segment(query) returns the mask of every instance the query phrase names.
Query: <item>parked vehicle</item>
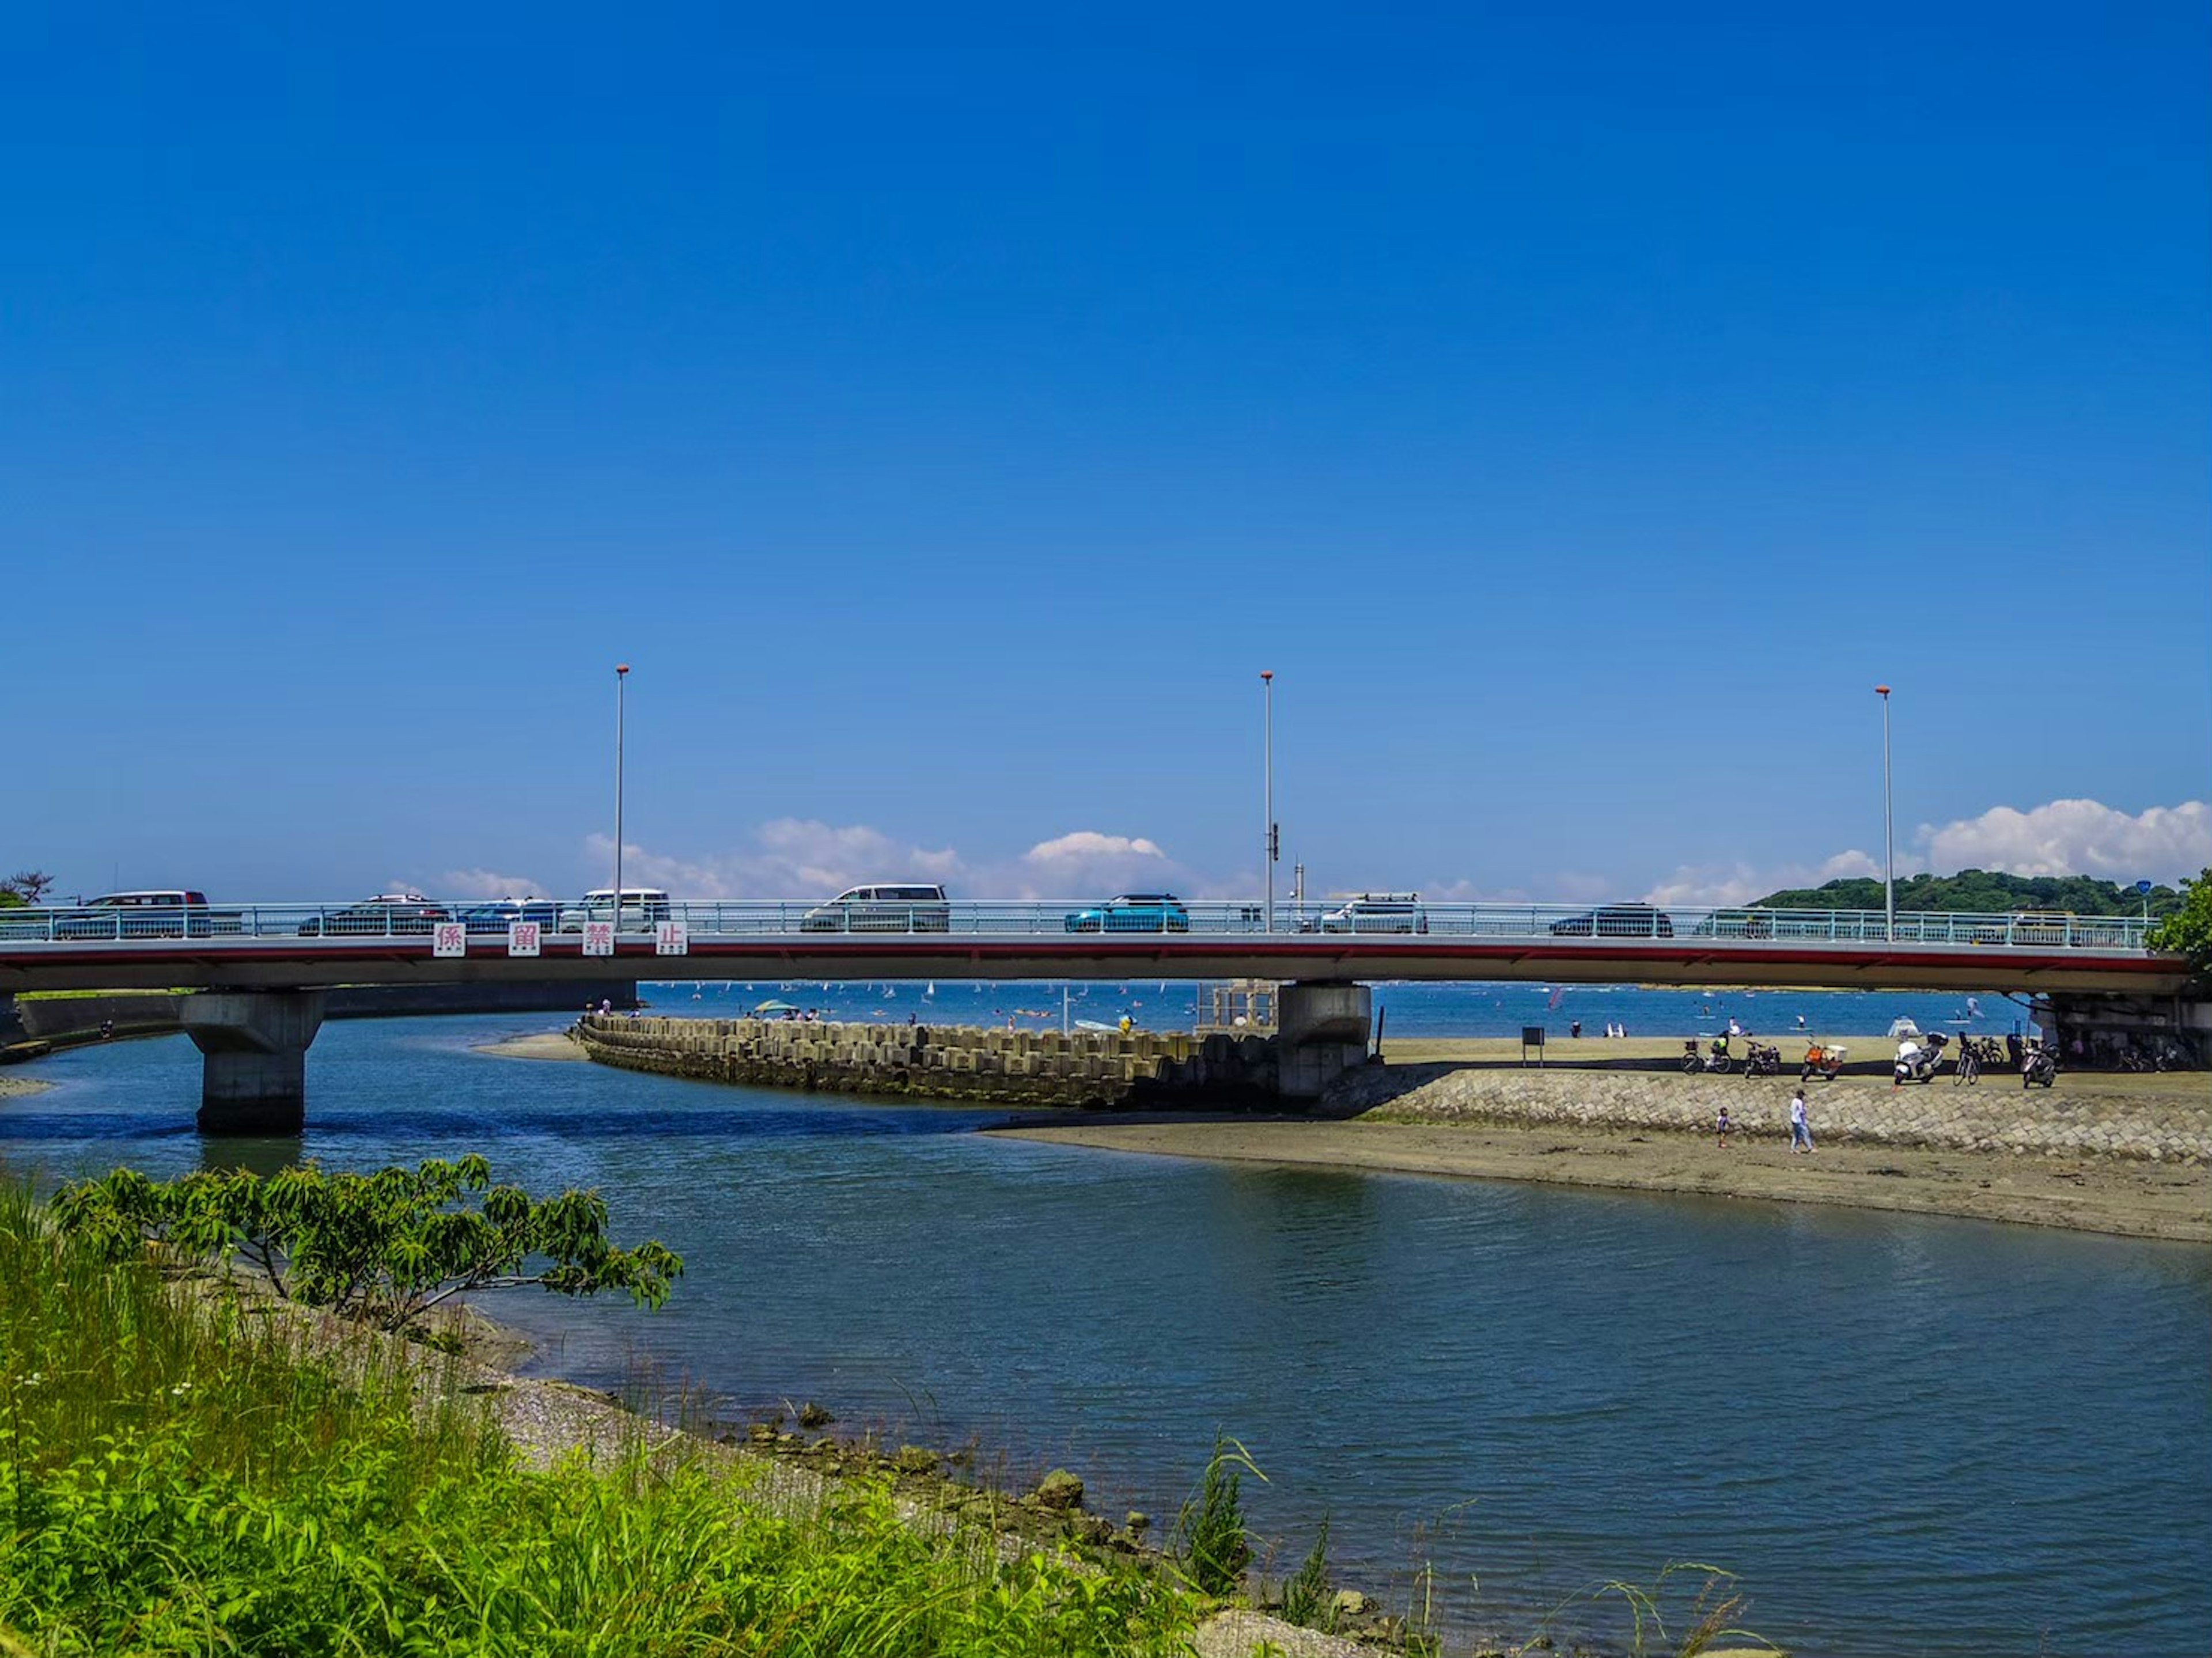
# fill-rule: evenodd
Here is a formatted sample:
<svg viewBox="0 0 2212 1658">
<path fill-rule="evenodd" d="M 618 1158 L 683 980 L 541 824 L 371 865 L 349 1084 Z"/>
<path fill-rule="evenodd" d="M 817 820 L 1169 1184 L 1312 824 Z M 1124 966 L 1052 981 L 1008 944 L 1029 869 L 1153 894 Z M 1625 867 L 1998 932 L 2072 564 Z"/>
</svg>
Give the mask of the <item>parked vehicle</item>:
<svg viewBox="0 0 2212 1658">
<path fill-rule="evenodd" d="M 528 900 L 500 900 L 465 908 L 458 914 L 470 933 L 505 933 L 515 923 L 537 922 L 545 931 L 558 930 L 560 908 L 551 900 L 532 898 Z"/>
<path fill-rule="evenodd" d="M 361 902 L 314 915 L 301 924 L 296 931 L 301 937 L 428 935 L 437 923 L 453 919 L 450 910 L 419 893 L 380 894 Z"/>
<path fill-rule="evenodd" d="M 1802 1063 L 1801 1081 L 1810 1081 L 1815 1079 L 1833 1080 L 1840 1074 L 1848 1056 L 1848 1048 L 1843 1045 L 1823 1042 L 1816 1040 L 1808 1044 Z"/>
<path fill-rule="evenodd" d="M 1773 937 L 1773 917 L 1766 912 L 1750 908 L 1716 911 L 1694 929 L 1698 935 L 1724 938 L 1766 938 Z"/>
<path fill-rule="evenodd" d="M 1553 936 L 1674 937 L 1672 916 L 1645 903 L 1623 903 L 1602 906 L 1590 913 L 1552 922 L 1549 930 Z"/>
<path fill-rule="evenodd" d="M 1954 1086 L 1978 1084 L 1982 1067 L 1982 1059 L 1978 1046 L 1974 1038 L 1965 1037 L 1960 1040 L 1959 1053 L 1954 1065 Z"/>
<path fill-rule="evenodd" d="M 1419 902 L 1419 893 L 1364 893 L 1348 896 L 1339 907 L 1301 924 L 1300 931 L 1354 934 L 1421 934 L 1428 932 L 1428 919 Z"/>
<path fill-rule="evenodd" d="M 93 898 L 82 907 L 53 918 L 53 938 L 82 939 L 203 937 L 242 932 L 243 922 L 240 913 L 212 911 L 204 893 L 185 890 L 159 890 L 116 893 Z"/>
<path fill-rule="evenodd" d="M 902 884 L 857 886 L 805 913 L 799 923 L 802 932 L 947 932 L 951 927 L 950 907 L 944 887 L 935 884 Z"/>
<path fill-rule="evenodd" d="M 2038 1084 L 2048 1089 L 2053 1085 L 2058 1071 L 2057 1055 L 2054 1047 L 2044 1044 L 2029 1047 L 2024 1054 L 2021 1064 L 2023 1090 Z"/>
<path fill-rule="evenodd" d="M 615 921 L 617 932 L 647 932 L 671 917 L 670 896 L 664 890 L 634 887 L 622 890 L 618 916 L 612 888 L 589 890 L 580 902 L 559 907 L 556 931 L 566 933 L 581 933 L 587 921 Z"/>
<path fill-rule="evenodd" d="M 1761 1043 L 1754 1040 L 1748 1042 L 1744 1073 L 1747 1078 L 1779 1075 L 1782 1064 L 1780 1048 L 1775 1045 Z"/>
<path fill-rule="evenodd" d="M 1701 1054 L 1696 1038 L 1685 1040 L 1681 1067 L 1685 1074 L 1696 1074 L 1705 1071 L 1725 1074 L 1731 1071 L 1735 1062 L 1729 1051 L 1729 1039 L 1724 1036 L 1714 1039 L 1708 1052 Z"/>
<path fill-rule="evenodd" d="M 1163 932 L 1190 931 L 1189 915 L 1181 901 L 1170 893 L 1120 895 L 1100 905 L 1069 914 L 1064 919 L 1065 930 L 1071 932 Z"/>
<path fill-rule="evenodd" d="M 1921 1039 L 1908 1035 L 1901 1041 L 1893 1064 L 1893 1081 L 1898 1084 L 1911 1082 L 1924 1083 L 1931 1082 L 1939 1070 L 1948 1038 L 1943 1033 L 1936 1033 Z"/>
</svg>

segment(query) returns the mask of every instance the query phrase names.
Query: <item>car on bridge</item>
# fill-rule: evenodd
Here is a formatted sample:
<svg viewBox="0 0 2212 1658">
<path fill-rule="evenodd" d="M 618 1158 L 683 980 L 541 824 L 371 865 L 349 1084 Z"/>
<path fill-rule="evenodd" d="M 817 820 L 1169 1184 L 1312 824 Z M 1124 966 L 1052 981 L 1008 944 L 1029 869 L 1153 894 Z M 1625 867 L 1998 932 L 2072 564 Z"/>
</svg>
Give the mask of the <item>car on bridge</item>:
<svg viewBox="0 0 2212 1658">
<path fill-rule="evenodd" d="M 1300 931 L 1352 934 L 1414 934 L 1428 932 L 1429 924 L 1425 911 L 1419 905 L 1418 893 L 1364 893 L 1350 896 L 1337 908 L 1301 923 Z"/>
<path fill-rule="evenodd" d="M 212 911 L 204 893 L 191 890 L 165 890 L 116 893 L 94 898 L 77 909 L 54 917 L 53 938 L 74 939 L 204 937 L 242 932 L 242 919 L 240 913 Z"/>
<path fill-rule="evenodd" d="M 1553 921 L 1548 930 L 1553 936 L 1583 936 L 1671 938 L 1675 934 L 1671 915 L 1643 902 L 1606 904 L 1589 913 Z"/>
<path fill-rule="evenodd" d="M 377 895 L 355 904 L 320 913 L 299 924 L 296 933 L 301 937 L 358 937 L 430 934 L 436 924 L 454 919 L 447 907 L 427 899 L 423 895 L 410 892 Z"/>
<path fill-rule="evenodd" d="M 545 931 L 557 931 L 560 908 L 552 901 L 544 899 L 514 900 L 511 898 L 474 906 L 461 910 L 458 916 L 470 933 L 505 933 L 516 923 L 536 922 Z"/>
<path fill-rule="evenodd" d="M 1173 893 L 1120 894 L 1102 904 L 1069 914 L 1064 919 L 1065 930 L 1070 932 L 1188 932 L 1191 921 L 1183 903 Z"/>
<path fill-rule="evenodd" d="M 1723 938 L 1770 938 L 1774 936 L 1774 917 L 1755 908 L 1716 910 L 1692 930 L 1696 935 Z"/>
<path fill-rule="evenodd" d="M 587 921 L 616 920 L 617 932 L 646 932 L 672 918 L 669 894 L 659 889 L 625 888 L 622 891 L 617 919 L 613 889 L 595 890 L 586 893 L 580 903 L 564 904 L 558 908 L 556 931 L 566 933 L 581 933 Z"/>
<path fill-rule="evenodd" d="M 944 887 L 936 884 L 903 884 L 857 886 L 803 914 L 799 929 L 810 932 L 948 932 L 951 929 L 950 905 Z"/>
</svg>

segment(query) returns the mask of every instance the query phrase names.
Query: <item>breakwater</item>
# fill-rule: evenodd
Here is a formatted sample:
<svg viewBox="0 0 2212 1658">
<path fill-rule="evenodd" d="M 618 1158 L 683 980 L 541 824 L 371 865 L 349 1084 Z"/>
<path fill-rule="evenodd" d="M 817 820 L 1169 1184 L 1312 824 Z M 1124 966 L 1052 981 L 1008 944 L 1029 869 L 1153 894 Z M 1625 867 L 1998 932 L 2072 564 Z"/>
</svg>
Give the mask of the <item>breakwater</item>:
<svg viewBox="0 0 2212 1658">
<path fill-rule="evenodd" d="M 1815 1140 L 2027 1155 L 2100 1156 L 2185 1163 L 2212 1161 L 2212 1088 L 2200 1074 L 2178 1073 L 2170 1088 L 2141 1097 L 2070 1096 L 2063 1076 L 2056 1090 L 2025 1090 L 2001 1072 L 1973 1089 L 1954 1087 L 1949 1080 L 1894 1090 L 1884 1081 L 1861 1079 L 1807 1085 L 1808 1108 Z M 1740 1133 L 1786 1138 L 1791 1080 L 1557 1069 L 1531 1070 L 1434 1064 L 1376 1066 L 1351 1072 L 1332 1087 L 1323 1104 L 1328 1115 L 1365 1114 L 1407 1121 L 1490 1121 L 1520 1127 L 1552 1124 L 1710 1133 L 1719 1108 L 1727 1106 Z"/>
<path fill-rule="evenodd" d="M 1139 1032 L 1056 1032 L 788 1021 L 592 1016 L 580 1023 L 577 1034 L 592 1060 L 624 1068 L 700 1080 L 860 1094 L 1004 1104 L 1107 1108 L 1179 1105 L 1261 1108 L 1277 1104 L 1275 1046 L 1272 1038 Z"/>
</svg>

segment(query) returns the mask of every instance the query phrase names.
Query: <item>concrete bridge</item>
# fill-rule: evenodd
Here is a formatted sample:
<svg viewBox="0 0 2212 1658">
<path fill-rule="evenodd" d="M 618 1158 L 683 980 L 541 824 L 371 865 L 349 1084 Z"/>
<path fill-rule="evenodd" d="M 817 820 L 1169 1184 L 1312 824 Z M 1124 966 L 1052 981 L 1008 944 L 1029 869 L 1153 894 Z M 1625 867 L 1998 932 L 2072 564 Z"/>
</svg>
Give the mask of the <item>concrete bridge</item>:
<svg viewBox="0 0 2212 1658">
<path fill-rule="evenodd" d="M 297 1133 L 304 1121 L 305 1054 L 321 1022 L 321 989 L 336 985 L 685 979 L 966 980 L 1259 979 L 1277 981 L 1286 1093 L 1311 1095 L 1365 1052 L 1370 982 L 1386 981 L 1586 982 L 2179 995 L 2187 963 L 2147 951 L 2140 920 L 2008 915 L 1882 913 L 1596 906 L 1403 903 L 1299 907 L 1249 904 L 922 903 L 844 911 L 817 902 L 626 904 L 620 926 L 578 906 L 224 905 L 134 911 L 76 907 L 0 911 L 0 990 L 187 988 L 183 1022 L 205 1057 L 200 1127 L 208 1133 Z"/>
</svg>

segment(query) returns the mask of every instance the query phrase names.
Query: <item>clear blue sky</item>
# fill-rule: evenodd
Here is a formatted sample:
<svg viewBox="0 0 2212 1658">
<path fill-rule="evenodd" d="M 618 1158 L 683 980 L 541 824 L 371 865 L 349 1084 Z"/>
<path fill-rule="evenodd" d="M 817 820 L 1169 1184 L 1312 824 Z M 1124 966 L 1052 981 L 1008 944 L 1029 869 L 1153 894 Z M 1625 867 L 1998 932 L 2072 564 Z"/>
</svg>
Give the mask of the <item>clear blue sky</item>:
<svg viewBox="0 0 2212 1658">
<path fill-rule="evenodd" d="M 13 14 L 0 88 L 0 540 L 9 702 L 0 865 L 46 866 L 68 891 L 175 883 L 276 898 L 526 878 L 560 892 L 605 878 L 615 660 L 632 662 L 628 832 L 649 869 L 729 891 L 938 860 L 959 888 L 1129 879 L 1154 865 L 1192 889 L 1258 885 L 1260 668 L 1278 676 L 1278 813 L 1315 886 L 1581 895 L 1715 889 L 1881 847 L 1879 680 L 1894 683 L 1899 846 L 2027 862 L 2039 826 L 1977 841 L 1990 809 L 2093 800 L 2041 854 L 2105 872 L 2196 858 L 2203 820 L 2143 816 L 2206 799 L 2211 743 L 2212 27 L 2202 2 L 2056 5 L 2006 4 L 872 9 L 489 6 L 360 11 L 50 6 Z M 1075 832 L 1148 839 L 1164 855 L 1042 864 L 1030 847 Z"/>
</svg>

